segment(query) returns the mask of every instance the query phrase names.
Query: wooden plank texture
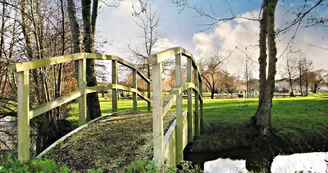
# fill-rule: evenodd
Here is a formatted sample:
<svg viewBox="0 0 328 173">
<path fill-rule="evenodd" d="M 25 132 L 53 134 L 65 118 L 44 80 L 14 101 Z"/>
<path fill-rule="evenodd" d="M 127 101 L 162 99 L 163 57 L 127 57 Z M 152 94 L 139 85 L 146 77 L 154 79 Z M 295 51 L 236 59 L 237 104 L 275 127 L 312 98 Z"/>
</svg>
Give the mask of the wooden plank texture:
<svg viewBox="0 0 328 173">
<path fill-rule="evenodd" d="M 79 73 L 78 78 L 78 85 L 81 95 L 79 99 L 79 124 L 80 126 L 86 123 L 87 119 L 87 109 L 86 102 L 87 102 L 85 90 L 86 86 L 86 59 L 82 59 L 78 61 L 79 70 L 78 68 Z"/>
<path fill-rule="evenodd" d="M 137 74 L 136 70 L 132 70 L 132 87 L 138 91 L 137 88 Z M 137 111 L 137 93 L 135 92 L 133 92 L 133 111 Z"/>
<path fill-rule="evenodd" d="M 182 107 L 183 106 L 182 99 L 182 61 L 181 54 L 177 54 L 176 56 L 175 54 L 175 63 L 176 83 L 176 87 L 179 88 L 179 93 L 176 93 L 177 97 L 176 98 L 176 120 L 177 124 L 176 131 L 176 162 L 179 163 L 183 160 L 183 126 Z"/>
<path fill-rule="evenodd" d="M 193 142 L 193 117 L 192 94 L 193 92 L 192 88 L 188 88 L 190 89 L 187 89 L 188 99 L 188 140 L 189 142 Z M 191 59 L 187 59 L 187 82 L 192 82 L 192 63 Z"/>
<path fill-rule="evenodd" d="M 81 59 L 83 59 L 83 53 L 80 53 L 76 54 L 72 54 L 61 56 L 49 58 L 35 60 L 27 62 L 22 62 L 10 64 L 10 68 L 11 72 L 20 72 L 22 71 L 34 69 L 47 66 L 63 63 Z"/>
<path fill-rule="evenodd" d="M 118 95 L 117 95 L 118 93 L 116 88 L 112 88 L 112 111 L 113 113 L 118 111 L 117 104 Z M 112 84 L 113 86 L 117 84 L 117 70 L 118 72 L 117 66 L 117 62 L 116 60 L 112 60 Z"/>
<path fill-rule="evenodd" d="M 18 99 L 17 97 L 18 104 L 17 108 L 18 114 L 18 159 L 21 161 L 25 161 L 29 160 L 30 156 L 30 143 L 29 114 L 29 71 L 27 70 L 17 73 L 17 89 Z"/>
<path fill-rule="evenodd" d="M 163 125 L 162 106 L 163 108 L 162 97 L 162 63 L 153 65 L 152 69 L 152 73 L 153 79 L 152 77 L 153 82 L 152 87 L 153 85 L 153 114 L 152 112 L 153 118 L 153 134 L 154 154 L 154 160 L 156 164 L 160 167 L 164 164 L 164 158 L 163 154 L 164 146 Z"/>
<path fill-rule="evenodd" d="M 32 119 L 38 116 L 55 108 L 71 101 L 78 98 L 82 95 L 80 90 L 78 89 L 65 95 L 57 98 L 45 103 L 41 104 L 34 108 L 29 111 L 29 119 Z"/>
</svg>

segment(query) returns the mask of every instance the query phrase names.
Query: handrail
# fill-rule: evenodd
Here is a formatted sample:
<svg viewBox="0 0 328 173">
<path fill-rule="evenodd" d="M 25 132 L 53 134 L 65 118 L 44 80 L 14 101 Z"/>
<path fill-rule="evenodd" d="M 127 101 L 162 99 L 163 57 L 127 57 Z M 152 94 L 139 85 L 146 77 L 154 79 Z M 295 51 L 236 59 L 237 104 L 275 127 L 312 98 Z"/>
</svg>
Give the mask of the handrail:
<svg viewBox="0 0 328 173">
<path fill-rule="evenodd" d="M 66 55 L 43 59 L 35 60 L 27 62 L 21 62 L 10 64 L 10 71 L 17 74 L 17 84 L 18 106 L 17 110 L 18 124 L 18 159 L 22 161 L 29 160 L 30 156 L 30 138 L 29 132 L 30 130 L 29 120 L 38 116 L 64 104 L 76 99 L 79 99 L 79 124 L 82 125 L 86 123 L 87 116 L 86 109 L 86 96 L 87 94 L 105 90 L 112 89 L 112 112 L 117 112 L 118 102 L 117 104 L 118 89 L 128 91 L 133 93 L 133 110 L 137 112 L 137 95 L 139 97 L 148 103 L 148 111 L 150 111 L 150 106 L 151 102 L 150 97 L 150 81 L 137 67 L 117 56 L 101 54 L 85 53 L 74 54 Z M 70 62 L 72 61 L 78 61 L 78 88 L 67 94 L 54 99 L 48 102 L 40 104 L 34 108 L 30 108 L 29 99 L 29 71 L 34 69 L 62 63 Z M 112 84 L 105 86 L 99 86 L 87 87 L 86 78 L 86 59 L 112 60 Z M 132 87 L 123 86 L 118 84 L 117 65 L 119 63 L 131 69 L 132 69 Z M 137 88 L 137 75 L 138 75 L 147 82 L 148 88 L 146 98 Z"/>
<path fill-rule="evenodd" d="M 199 68 L 198 67 L 197 63 L 194 58 L 191 52 L 182 47 L 173 47 L 150 55 L 149 58 L 149 63 L 153 64 L 157 64 L 162 62 L 166 60 L 170 57 L 174 56 L 178 54 L 181 54 L 191 59 L 192 60 L 192 64 L 193 68 L 197 70 L 200 77 L 199 78 L 200 81 L 202 81 L 201 77 L 201 73 Z"/>
<path fill-rule="evenodd" d="M 19 72 L 27 70 L 30 70 L 47 66 L 59 64 L 82 59 L 88 59 L 107 60 L 115 60 L 123 65 L 124 65 L 129 68 L 137 71 L 141 78 L 142 78 L 148 83 L 151 81 L 141 72 L 139 68 L 117 56 L 113 55 L 100 54 L 92 53 L 75 53 L 77 54 L 72 54 L 54 57 L 42 59 L 34 60 L 27 62 L 21 62 L 10 64 L 10 68 L 9 66 L 11 72 Z"/>
<path fill-rule="evenodd" d="M 200 70 L 197 65 L 193 56 L 189 51 L 181 47 L 175 47 L 150 55 L 149 57 L 149 61 L 152 65 L 152 73 L 153 79 L 152 83 L 153 87 L 153 132 L 154 154 L 154 161 L 161 167 L 163 164 L 166 158 L 169 164 L 178 164 L 183 158 L 184 141 L 191 142 L 193 141 L 193 137 L 200 135 L 200 129 L 202 129 L 203 106 L 202 87 L 202 82 Z M 162 74 L 163 62 L 174 55 L 175 57 L 175 78 L 176 86 L 164 101 L 162 97 Z M 173 122 L 177 125 L 171 126 L 168 135 L 163 136 L 163 118 L 167 113 L 174 103 L 176 103 L 176 121 Z M 188 107 L 187 116 L 183 117 L 182 104 L 182 92 L 187 89 L 188 103 Z M 187 58 L 187 81 L 183 86 L 182 81 L 182 55 Z M 195 96 L 194 99 L 195 106 L 193 110 L 193 92 Z M 194 83 L 192 79 L 194 76 Z M 164 138 L 167 140 L 164 142 Z"/>
<path fill-rule="evenodd" d="M 186 82 L 182 87 L 178 87 L 174 88 L 168 96 L 167 96 L 165 101 L 166 105 L 163 105 L 163 117 L 167 114 L 169 110 L 173 105 L 173 104 L 176 100 L 177 96 L 178 96 L 184 92 L 182 91 L 185 91 L 190 88 L 194 90 L 194 92 L 196 92 L 200 95 L 198 95 L 201 102 L 203 101 L 203 97 L 202 97 L 200 92 L 198 88 L 195 84 L 191 82 Z"/>
</svg>

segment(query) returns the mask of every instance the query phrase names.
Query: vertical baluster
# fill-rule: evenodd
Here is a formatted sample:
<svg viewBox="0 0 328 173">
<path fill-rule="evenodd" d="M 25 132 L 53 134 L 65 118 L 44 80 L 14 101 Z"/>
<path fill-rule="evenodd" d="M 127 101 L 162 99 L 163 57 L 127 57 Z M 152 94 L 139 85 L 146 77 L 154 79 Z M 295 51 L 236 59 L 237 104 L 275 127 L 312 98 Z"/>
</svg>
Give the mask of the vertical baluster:
<svg viewBox="0 0 328 173">
<path fill-rule="evenodd" d="M 115 89 L 117 82 L 117 62 L 116 60 L 112 60 L 112 87 L 113 85 L 112 92 L 112 112 L 117 112 L 118 108 L 117 107 L 117 98 L 118 100 L 117 93 L 118 95 L 117 90 L 116 87 Z"/>
<path fill-rule="evenodd" d="M 29 124 L 30 120 L 29 115 L 29 72 L 28 70 L 26 71 L 18 72 L 17 75 L 17 88 L 18 100 L 17 98 L 18 104 L 17 108 L 18 114 L 18 159 L 21 161 L 26 161 L 30 159 L 30 133 Z"/>
<path fill-rule="evenodd" d="M 149 82 L 147 82 L 147 96 L 149 99 L 150 101 L 151 99 L 151 85 L 150 81 Z M 147 102 L 147 110 L 150 111 L 151 111 L 151 102 Z M 149 81 L 150 79 L 149 77 Z"/>
<path fill-rule="evenodd" d="M 136 89 L 137 89 L 137 72 L 134 68 L 132 71 L 132 87 Z M 135 92 L 133 92 L 133 111 L 137 111 L 137 93 Z"/>
<path fill-rule="evenodd" d="M 200 135 L 200 127 L 199 110 L 199 93 L 197 92 L 195 92 L 195 118 L 194 123 L 195 131 L 195 135 L 198 136 Z M 196 68 L 194 71 L 194 81 L 195 85 L 199 90 L 199 82 L 198 71 Z"/>
<path fill-rule="evenodd" d="M 176 120 L 177 124 L 176 135 L 176 163 L 178 163 L 183 160 L 183 129 L 184 123 L 183 125 L 182 106 L 182 94 L 181 94 L 177 96 L 176 103 Z M 181 61 L 182 57 L 181 54 L 177 54 L 175 57 L 175 63 L 176 81 L 176 87 L 181 87 L 182 85 L 182 66 Z"/>
<path fill-rule="evenodd" d="M 188 140 L 189 142 L 193 142 L 193 119 L 192 96 L 192 88 L 190 88 L 187 90 L 188 96 Z M 192 82 L 192 62 L 191 58 L 188 57 L 187 60 L 187 82 Z"/>
<path fill-rule="evenodd" d="M 203 100 L 200 100 L 200 132 L 203 133 L 204 131 L 203 116 L 204 115 L 203 108 Z M 200 94 L 204 100 L 203 93 L 203 83 L 201 79 L 201 75 L 199 78 L 200 78 L 199 84 L 199 88 Z"/>
<path fill-rule="evenodd" d="M 86 123 L 87 116 L 86 97 L 85 88 L 86 90 L 86 59 L 84 58 L 79 60 L 78 59 L 78 64 L 79 68 L 78 69 L 78 87 L 81 93 L 81 95 L 79 99 L 79 124 L 80 126 Z"/>
<path fill-rule="evenodd" d="M 164 161 L 164 157 L 163 153 L 164 147 L 163 123 L 162 106 L 163 108 L 162 95 L 162 63 L 158 63 L 160 64 L 154 64 L 152 70 L 153 80 L 152 84 L 153 88 L 153 130 L 154 156 L 154 160 L 160 167 L 163 165 Z"/>
</svg>

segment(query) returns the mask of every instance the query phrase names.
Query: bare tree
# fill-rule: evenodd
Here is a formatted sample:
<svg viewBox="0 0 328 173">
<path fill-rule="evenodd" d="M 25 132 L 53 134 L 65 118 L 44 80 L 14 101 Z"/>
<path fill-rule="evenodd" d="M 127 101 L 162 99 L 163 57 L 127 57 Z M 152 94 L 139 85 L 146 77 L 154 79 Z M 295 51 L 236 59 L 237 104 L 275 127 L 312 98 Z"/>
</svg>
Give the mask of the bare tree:
<svg viewBox="0 0 328 173">
<path fill-rule="evenodd" d="M 288 56 L 287 55 L 286 62 L 285 72 L 283 76 L 286 78 L 289 84 L 290 88 L 290 95 L 291 97 L 295 97 L 294 88 L 293 86 L 294 80 L 296 76 L 296 70 L 295 65 L 296 61 L 295 58 Z"/>
<path fill-rule="evenodd" d="M 318 88 L 322 83 L 327 82 L 328 77 L 328 73 L 327 70 L 320 69 L 320 70 L 313 71 L 309 72 L 309 76 L 310 82 L 312 85 L 312 91 L 313 93 L 317 93 L 318 89 Z"/>
<path fill-rule="evenodd" d="M 221 57 L 217 54 L 219 53 L 213 54 L 209 57 L 203 58 L 203 62 L 201 62 L 202 73 L 201 75 L 204 80 L 204 83 L 206 87 L 210 90 L 211 94 L 211 99 L 215 98 L 214 97 L 214 95 L 217 90 L 217 85 L 220 80 L 220 76 L 222 73 L 222 72 L 219 66 L 226 60 L 227 60 L 236 49 L 235 49 L 229 53 L 226 57 Z"/>
<path fill-rule="evenodd" d="M 151 3 L 146 2 L 145 4 L 141 1 L 140 1 L 142 5 L 142 9 L 139 13 L 135 12 L 133 13 L 136 18 L 135 19 L 135 24 L 140 28 L 142 32 L 142 36 L 141 37 L 143 41 L 142 47 L 135 47 L 130 43 L 128 46 L 129 51 L 133 54 L 134 60 L 135 61 L 136 60 L 139 67 L 139 68 L 147 73 L 148 78 L 150 78 L 151 74 L 150 73 L 150 65 L 148 62 L 148 58 L 150 54 L 154 53 L 153 51 L 157 46 L 159 39 L 163 38 L 164 35 L 159 32 L 160 22 L 161 24 L 161 18 L 158 10 L 153 11 Z"/>
</svg>

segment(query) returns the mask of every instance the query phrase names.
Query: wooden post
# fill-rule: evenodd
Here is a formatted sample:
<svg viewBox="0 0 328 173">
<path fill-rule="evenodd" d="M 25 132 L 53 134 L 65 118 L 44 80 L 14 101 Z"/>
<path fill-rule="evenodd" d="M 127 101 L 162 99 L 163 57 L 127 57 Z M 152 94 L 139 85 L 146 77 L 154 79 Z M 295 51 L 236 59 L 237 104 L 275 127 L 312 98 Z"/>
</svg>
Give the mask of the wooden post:
<svg viewBox="0 0 328 173">
<path fill-rule="evenodd" d="M 200 126 L 199 109 L 199 93 L 197 92 L 195 92 L 195 118 L 194 123 L 195 131 L 195 135 L 198 136 L 200 135 Z M 194 71 L 194 79 L 195 85 L 199 90 L 199 82 L 198 71 L 196 68 Z"/>
<path fill-rule="evenodd" d="M 201 100 L 200 103 L 200 132 L 203 133 L 204 131 L 203 116 L 204 115 L 203 108 L 203 100 Z M 200 79 L 199 86 L 199 90 L 202 97 L 204 100 L 203 93 L 203 84 L 201 80 L 201 76 L 199 77 Z"/>
<path fill-rule="evenodd" d="M 182 94 L 181 94 L 177 96 L 176 103 L 176 125 L 177 123 L 176 130 L 176 162 L 177 164 L 184 159 L 183 158 L 183 118 L 182 113 L 183 115 L 182 106 Z M 181 61 L 182 57 L 181 54 L 177 54 L 176 56 L 175 54 L 175 63 L 176 81 L 176 87 L 181 87 L 182 85 L 182 70 Z"/>
<path fill-rule="evenodd" d="M 29 72 L 28 70 L 26 71 L 18 72 L 17 75 L 17 84 L 18 104 L 17 108 L 18 112 L 18 159 L 21 161 L 26 161 L 30 159 L 30 142 L 29 115 Z"/>
<path fill-rule="evenodd" d="M 147 96 L 151 101 L 151 86 L 150 82 L 148 83 L 147 84 Z M 147 110 L 150 111 L 151 111 L 151 102 L 147 102 Z"/>
<path fill-rule="evenodd" d="M 192 88 L 190 88 L 187 90 L 188 96 L 188 142 L 193 142 L 193 120 L 192 99 Z M 192 82 L 192 61 L 188 56 L 187 61 L 187 82 Z"/>
<path fill-rule="evenodd" d="M 132 71 L 132 87 L 136 89 L 137 89 L 137 72 L 134 68 Z M 135 92 L 133 92 L 133 111 L 137 111 L 137 93 Z"/>
<path fill-rule="evenodd" d="M 112 85 L 118 84 L 117 83 L 117 62 L 116 60 L 112 60 Z M 112 88 L 112 110 L 113 114 L 115 111 L 116 113 L 118 109 L 117 108 L 117 90 L 116 88 Z"/>
<path fill-rule="evenodd" d="M 154 64 L 152 70 L 153 80 L 152 84 L 153 88 L 153 114 L 152 112 L 153 120 L 153 133 L 154 153 L 154 160 L 160 168 L 164 163 L 164 157 L 163 153 L 164 147 L 163 123 L 162 106 L 163 106 L 162 95 L 162 63 L 158 63 L 160 64 Z"/>
<path fill-rule="evenodd" d="M 79 98 L 79 124 L 80 126 L 86 123 L 87 116 L 86 97 L 85 89 L 86 87 L 86 59 L 84 58 L 79 60 L 78 61 L 78 87 L 81 93 L 81 95 Z"/>
</svg>

